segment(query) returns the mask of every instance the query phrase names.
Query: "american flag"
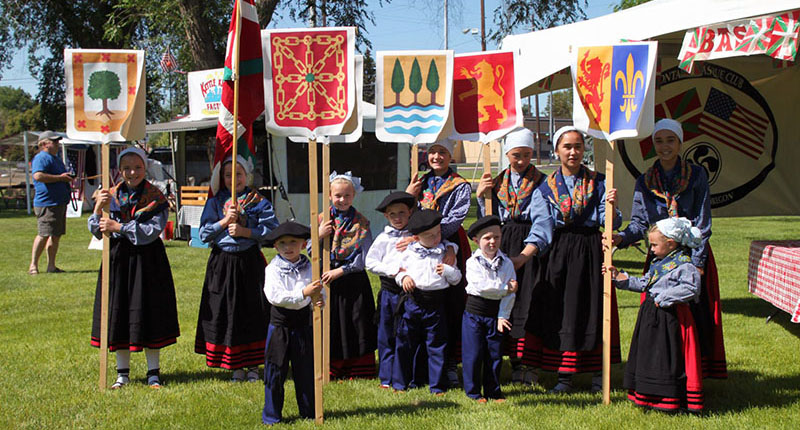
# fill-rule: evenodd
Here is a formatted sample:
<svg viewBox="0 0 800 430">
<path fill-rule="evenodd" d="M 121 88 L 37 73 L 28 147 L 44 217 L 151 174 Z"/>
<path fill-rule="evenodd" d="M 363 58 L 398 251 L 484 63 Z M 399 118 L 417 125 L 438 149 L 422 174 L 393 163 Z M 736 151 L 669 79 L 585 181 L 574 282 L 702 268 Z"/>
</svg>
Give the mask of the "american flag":
<svg viewBox="0 0 800 430">
<path fill-rule="evenodd" d="M 171 52 L 169 46 L 168 46 L 160 61 L 160 65 L 164 73 L 169 73 L 178 69 L 177 61 Z"/>
<path fill-rule="evenodd" d="M 78 199 L 82 200 L 84 196 L 84 189 L 83 187 L 85 175 L 85 169 L 86 149 L 68 148 L 67 151 L 67 159 L 68 169 L 75 177 L 71 184 L 72 190 L 78 192 Z"/>
<path fill-rule="evenodd" d="M 699 125 L 700 130 L 709 135 L 717 138 L 720 142 L 741 153 L 753 159 L 758 159 L 764 151 L 764 141 L 769 121 L 765 118 L 753 112 L 738 104 L 731 96 L 712 87 L 709 93 Z"/>
</svg>

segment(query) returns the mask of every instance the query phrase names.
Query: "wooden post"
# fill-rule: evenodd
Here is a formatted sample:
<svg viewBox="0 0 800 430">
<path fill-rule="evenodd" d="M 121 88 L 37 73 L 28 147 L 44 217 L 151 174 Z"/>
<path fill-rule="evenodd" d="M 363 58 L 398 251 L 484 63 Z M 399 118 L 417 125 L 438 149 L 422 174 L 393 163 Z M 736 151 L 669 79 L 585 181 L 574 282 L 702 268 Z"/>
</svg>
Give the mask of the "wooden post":
<svg viewBox="0 0 800 430">
<path fill-rule="evenodd" d="M 330 184 L 329 180 L 330 172 L 330 144 L 322 144 L 322 179 L 323 223 L 330 221 Z M 330 308 L 326 307 L 323 311 L 322 316 L 322 337 L 323 341 L 322 364 L 323 381 L 326 385 L 330 380 Z M 322 271 L 325 272 L 331 270 L 331 263 L 330 259 L 331 249 L 331 237 L 329 236 L 323 240 L 322 263 Z M 324 287 L 326 297 L 331 298 L 330 285 L 325 284 Z"/>
<path fill-rule="evenodd" d="M 491 142 L 484 145 L 483 160 L 483 174 L 490 173 L 491 175 Z M 490 193 L 489 197 L 485 199 L 485 215 L 492 215 L 492 198 Z"/>
<path fill-rule="evenodd" d="M 102 240 L 101 289 L 100 341 L 99 371 L 99 387 L 102 391 L 107 389 L 108 342 L 109 316 L 109 292 L 110 270 L 110 233 L 104 233 Z M 101 145 L 102 179 L 102 186 L 104 190 L 111 190 L 110 180 L 109 143 L 104 143 Z M 102 218 L 109 219 L 109 205 L 107 204 L 102 211 Z"/>
<path fill-rule="evenodd" d="M 319 240 L 318 201 L 319 197 L 318 192 L 317 157 L 316 141 L 309 138 L 308 145 L 309 177 L 309 190 L 310 222 L 312 252 L 312 281 L 318 281 L 320 277 L 320 247 Z M 322 328 L 322 313 L 319 307 L 313 306 L 314 381 L 315 391 L 314 395 L 315 417 L 315 423 L 323 424 L 323 398 L 322 351 L 323 347 Z"/>
<path fill-rule="evenodd" d="M 603 404 L 610 405 L 610 376 L 611 354 L 611 311 L 612 279 L 610 271 L 605 272 L 603 286 L 603 340 L 602 363 L 602 390 Z M 612 240 L 614 213 L 614 205 L 607 201 L 605 202 L 605 212 L 604 239 L 605 243 L 604 258 L 604 263 L 607 267 L 612 265 Z M 614 187 L 614 170 L 613 165 L 614 141 L 609 142 L 610 150 L 606 159 L 605 180 L 606 192 Z"/>
<path fill-rule="evenodd" d="M 239 85 L 240 81 L 239 76 L 239 57 L 241 29 L 241 3 L 237 0 L 235 17 L 236 25 L 236 31 L 234 41 L 232 64 L 232 78 L 234 82 L 233 119 L 232 143 L 231 184 L 231 189 L 232 203 L 234 208 L 238 209 L 238 202 L 236 186 L 237 180 L 236 181 L 238 136 Z"/>
<path fill-rule="evenodd" d="M 410 180 L 413 181 L 418 176 L 419 160 L 418 148 L 418 144 L 411 144 L 411 169 Z"/>
</svg>

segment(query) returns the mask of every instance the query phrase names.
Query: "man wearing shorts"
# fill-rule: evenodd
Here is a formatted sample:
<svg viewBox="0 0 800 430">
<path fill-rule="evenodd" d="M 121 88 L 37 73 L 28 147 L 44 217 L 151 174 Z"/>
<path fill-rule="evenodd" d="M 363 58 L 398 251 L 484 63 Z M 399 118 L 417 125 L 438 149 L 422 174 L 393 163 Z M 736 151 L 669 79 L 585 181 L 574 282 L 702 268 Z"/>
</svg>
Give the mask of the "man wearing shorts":
<svg viewBox="0 0 800 430">
<path fill-rule="evenodd" d="M 66 224 L 66 206 L 70 198 L 70 183 L 72 179 L 61 159 L 57 157 L 60 147 L 61 136 L 52 131 L 45 131 L 39 135 L 38 143 L 39 151 L 32 161 L 32 170 L 35 190 L 34 205 L 34 210 L 37 217 L 38 234 L 34 240 L 32 250 L 32 258 L 29 268 L 29 274 L 34 275 L 38 274 L 38 262 L 42 253 L 46 248 L 48 260 L 47 273 L 59 273 L 64 271 L 56 267 L 55 263 L 60 237 L 65 234 Z"/>
</svg>

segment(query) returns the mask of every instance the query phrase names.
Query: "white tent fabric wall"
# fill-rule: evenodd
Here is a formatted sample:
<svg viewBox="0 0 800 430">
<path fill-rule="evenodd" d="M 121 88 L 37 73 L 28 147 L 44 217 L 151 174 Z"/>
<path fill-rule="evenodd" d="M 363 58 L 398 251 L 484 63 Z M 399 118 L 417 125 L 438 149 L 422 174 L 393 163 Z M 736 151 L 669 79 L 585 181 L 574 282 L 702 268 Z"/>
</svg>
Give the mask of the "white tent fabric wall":
<svg viewBox="0 0 800 430">
<path fill-rule="evenodd" d="M 781 63 L 763 55 L 741 57 L 697 63 L 691 76 L 677 69 L 677 57 L 685 30 L 704 25 L 800 9 L 800 0 L 780 0 L 756 2 L 713 0 L 656 0 L 618 13 L 542 31 L 507 37 L 503 42 L 503 49 L 519 49 L 523 83 L 523 96 L 539 91 L 537 82 L 568 67 L 571 61 L 570 47 L 612 44 L 625 40 L 659 40 L 659 86 L 656 93 L 657 119 L 659 106 L 665 114 L 695 127 L 696 133 L 688 133 L 682 149 L 683 157 L 704 166 L 709 174 L 711 188 L 713 215 L 720 216 L 776 215 L 800 213 L 800 195 L 794 186 L 795 166 L 800 159 L 800 125 L 796 120 L 793 103 L 800 95 L 800 66 Z M 622 143 L 614 154 L 616 186 L 618 190 L 620 209 L 629 216 L 635 178 L 653 163 L 652 153 L 648 154 L 647 142 L 629 141 Z M 595 147 L 596 169 L 604 171 L 607 145 L 596 142 Z M 731 115 L 744 115 L 744 121 L 755 121 L 756 127 L 740 128 Z M 569 80 L 554 79 L 554 87 L 571 84 Z M 682 109 L 676 105 L 676 97 L 686 103 Z"/>
</svg>

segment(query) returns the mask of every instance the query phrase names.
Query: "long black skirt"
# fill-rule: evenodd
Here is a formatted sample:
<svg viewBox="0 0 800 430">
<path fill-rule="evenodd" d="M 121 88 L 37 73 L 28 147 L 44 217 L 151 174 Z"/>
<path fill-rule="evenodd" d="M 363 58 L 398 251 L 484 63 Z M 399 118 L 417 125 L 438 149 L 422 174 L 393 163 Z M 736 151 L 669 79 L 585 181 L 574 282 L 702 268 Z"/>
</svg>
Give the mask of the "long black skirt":
<svg viewBox="0 0 800 430">
<path fill-rule="evenodd" d="M 218 246 L 213 248 L 208 260 L 200 304 L 195 343 L 195 353 L 205 354 L 208 366 L 229 369 L 257 366 L 264 363 L 264 353 L 270 307 L 263 292 L 265 260 L 257 245 L 234 253 L 222 251 Z"/>
<path fill-rule="evenodd" d="M 603 280 L 601 272 L 603 256 L 601 234 L 597 228 L 567 227 L 555 231 L 552 247 L 545 258 L 547 264 L 540 271 L 540 281 L 535 285 L 527 324 L 526 349 L 540 349 L 541 358 L 531 359 L 531 366 L 541 359 L 541 367 L 546 370 L 568 373 L 593 372 L 601 370 L 602 346 L 602 332 Z M 619 324 L 615 293 L 612 288 L 611 323 L 611 362 L 616 363 L 622 361 L 619 346 Z"/>
<path fill-rule="evenodd" d="M 374 320 L 375 316 L 375 303 L 370 282 L 366 272 L 362 270 L 347 274 L 333 281 L 330 286 L 330 297 L 326 305 L 331 312 L 330 329 L 330 348 L 331 360 L 347 360 L 360 358 L 368 354 L 373 354 L 373 374 L 374 372 L 374 352 L 377 347 L 377 327 Z"/>
<path fill-rule="evenodd" d="M 109 331 L 109 350 L 127 349 L 133 351 L 140 351 L 144 348 L 158 349 L 175 343 L 180 333 L 177 314 L 176 298 L 171 270 L 163 242 L 159 239 L 146 245 L 134 245 L 125 238 L 110 238 Z M 96 347 L 100 347 L 101 299 L 101 273 L 98 274 L 93 317 L 91 344 Z"/>
<path fill-rule="evenodd" d="M 697 329 L 690 305 L 677 304 L 669 308 L 657 308 L 652 298 L 648 296 L 640 307 L 632 339 L 624 376 L 624 387 L 629 390 L 628 396 L 630 400 L 641 406 L 667 411 L 685 409 L 696 412 L 703 409 L 702 373 Z"/>
<path fill-rule="evenodd" d="M 511 313 L 512 328 L 509 335 L 515 339 L 524 339 L 526 326 L 529 314 L 534 286 L 538 279 L 540 266 L 538 256 L 534 256 L 524 265 L 516 270 L 516 277 L 519 286 L 516 295 L 514 306 Z M 517 257 L 526 245 L 524 241 L 530 232 L 531 222 L 519 222 L 511 220 L 505 223 L 502 228 L 501 250 L 509 257 Z"/>
</svg>

